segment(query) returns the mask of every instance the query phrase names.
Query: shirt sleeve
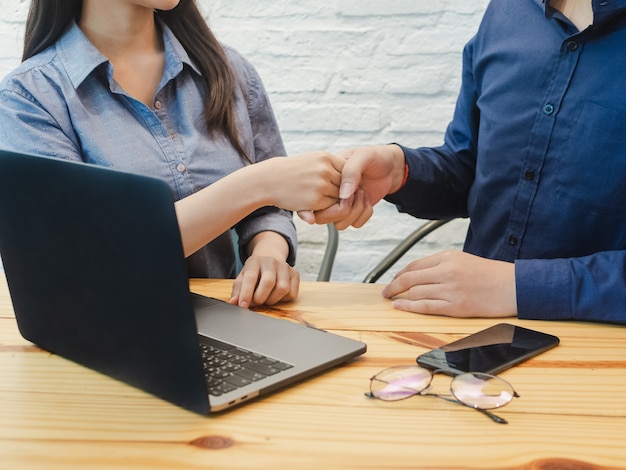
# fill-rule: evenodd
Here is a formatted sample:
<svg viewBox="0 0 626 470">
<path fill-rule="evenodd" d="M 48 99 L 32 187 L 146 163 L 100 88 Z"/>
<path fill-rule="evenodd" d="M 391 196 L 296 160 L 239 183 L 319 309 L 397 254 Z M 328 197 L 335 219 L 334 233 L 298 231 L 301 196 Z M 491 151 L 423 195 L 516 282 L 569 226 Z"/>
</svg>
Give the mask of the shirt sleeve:
<svg viewBox="0 0 626 470">
<path fill-rule="evenodd" d="M 244 58 L 233 50 L 227 48 L 235 72 L 243 82 L 248 114 L 244 127 L 249 129 L 253 151 L 249 157 L 252 162 L 258 162 L 271 158 L 284 158 L 286 153 L 276 118 L 267 93 L 260 77 L 255 68 Z M 297 235 L 292 212 L 274 207 L 265 207 L 256 211 L 236 225 L 236 229 L 240 242 L 239 247 L 241 260 L 245 260 L 247 256 L 246 247 L 253 237 L 259 233 L 267 231 L 273 231 L 284 237 L 289 246 L 289 253 L 287 261 L 292 267 L 295 263 L 297 246 Z"/>
<path fill-rule="evenodd" d="M 434 219 L 443 218 L 468 217 L 467 200 L 470 189 L 475 178 L 476 166 L 476 152 L 478 136 L 479 114 L 477 103 L 477 93 L 471 65 L 473 43 L 471 40 L 464 49 L 462 87 L 457 100 L 453 118 L 446 130 L 444 144 L 433 148 L 422 147 L 413 149 L 402 146 L 409 169 L 409 177 L 402 189 L 384 198 L 389 202 L 395 204 L 399 210 L 420 218 Z"/>
<path fill-rule="evenodd" d="M 58 100 L 54 90 L 50 89 L 46 94 L 50 102 L 50 106 L 44 106 L 23 87 L 18 83 L 10 83 L 8 87 L 4 87 L 0 93 L 0 145 L 3 149 L 16 152 L 51 157 L 64 158 L 69 160 L 82 161 L 79 144 L 68 115 L 54 110 L 63 109 L 61 104 L 55 104 Z M 40 89 L 51 88 L 45 83 L 40 83 Z M 37 76 L 30 79 L 36 80 Z"/>
<path fill-rule="evenodd" d="M 575 320 L 626 324 L 626 251 L 609 251 L 578 258 L 515 260 L 515 267 L 518 314 L 519 319 L 558 320 Z"/>
<path fill-rule="evenodd" d="M 445 146 L 435 149 L 425 148 L 411 149 L 400 145 L 404 153 L 406 162 L 409 167 L 409 176 L 403 187 L 396 192 L 385 197 L 387 201 L 395 204 L 398 210 L 418 218 L 429 219 L 437 219 L 467 217 L 467 198 L 470 182 L 463 183 L 458 179 L 456 184 L 446 172 L 444 165 L 454 159 L 453 153 Z M 463 179 L 471 180 L 471 175 L 459 176 Z"/>
</svg>

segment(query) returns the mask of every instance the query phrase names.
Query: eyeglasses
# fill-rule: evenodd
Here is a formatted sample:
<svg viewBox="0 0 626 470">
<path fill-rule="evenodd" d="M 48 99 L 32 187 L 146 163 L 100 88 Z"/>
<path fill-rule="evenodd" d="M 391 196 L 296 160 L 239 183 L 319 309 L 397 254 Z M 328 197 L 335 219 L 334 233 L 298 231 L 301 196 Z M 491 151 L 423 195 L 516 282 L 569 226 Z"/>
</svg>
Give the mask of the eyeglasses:
<svg viewBox="0 0 626 470">
<path fill-rule="evenodd" d="M 506 420 L 487 410 L 501 407 L 512 401 L 514 397 L 520 397 L 507 381 L 493 375 L 476 372 L 464 373 L 454 376 L 449 387 L 452 397 L 429 392 L 433 375 L 443 371 L 439 370 L 432 371 L 418 366 L 397 366 L 385 369 L 374 376 L 370 380 L 370 392 L 364 394 L 371 398 L 376 398 L 386 401 L 394 401 L 404 399 L 416 395 L 429 395 L 472 408 L 483 413 L 499 424 L 507 424 Z"/>
</svg>

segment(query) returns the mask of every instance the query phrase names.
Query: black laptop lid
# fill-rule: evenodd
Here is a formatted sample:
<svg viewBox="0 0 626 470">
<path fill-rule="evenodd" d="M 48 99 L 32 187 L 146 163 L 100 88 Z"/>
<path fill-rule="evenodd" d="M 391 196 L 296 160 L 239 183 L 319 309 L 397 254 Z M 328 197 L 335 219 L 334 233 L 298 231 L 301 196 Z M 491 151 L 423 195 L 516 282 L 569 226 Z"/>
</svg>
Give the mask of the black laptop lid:
<svg viewBox="0 0 626 470">
<path fill-rule="evenodd" d="M 207 414 L 209 408 L 196 337 L 196 327 L 190 299 L 181 241 L 170 188 L 161 180 L 58 159 L 0 152 L 0 251 L 20 331 L 25 338 L 47 350 L 136 386 L 188 409 Z"/>
</svg>

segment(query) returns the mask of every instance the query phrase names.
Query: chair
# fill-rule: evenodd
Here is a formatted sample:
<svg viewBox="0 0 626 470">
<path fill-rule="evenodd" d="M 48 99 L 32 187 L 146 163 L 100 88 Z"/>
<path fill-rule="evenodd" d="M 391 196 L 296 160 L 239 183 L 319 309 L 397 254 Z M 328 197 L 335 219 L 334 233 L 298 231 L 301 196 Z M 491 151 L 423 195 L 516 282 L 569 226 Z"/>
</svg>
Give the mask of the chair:
<svg viewBox="0 0 626 470">
<path fill-rule="evenodd" d="M 362 282 L 365 283 L 374 283 L 405 254 L 411 248 L 430 233 L 454 219 L 438 219 L 426 222 L 404 239 L 387 255 L 369 272 Z M 328 238 L 325 250 L 318 274 L 317 282 L 327 282 L 330 278 L 338 246 L 338 242 L 339 236 L 338 231 L 333 224 L 327 224 L 328 234 Z"/>
<path fill-rule="evenodd" d="M 403 240 L 387 255 L 368 273 L 362 282 L 365 283 L 374 283 L 390 268 L 412 247 L 430 233 L 454 219 L 439 219 L 428 221 L 419 227 Z"/>
<path fill-rule="evenodd" d="M 325 282 L 329 281 L 331 274 L 337 250 L 339 237 L 338 231 L 334 225 L 331 223 L 327 224 L 328 236 L 326 247 L 320 266 L 317 279 L 318 282 Z"/>
<path fill-rule="evenodd" d="M 318 272 L 317 281 L 320 282 L 325 282 L 329 281 L 337 251 L 339 238 L 339 234 L 334 224 L 327 224 L 328 237 L 322 261 Z M 240 258 L 238 249 L 235 249 L 236 263 L 236 272 L 239 273 L 243 266 L 243 264 Z M 235 246 L 237 246 L 238 235 L 234 229 L 232 229 L 232 234 Z M 0 260 L 0 272 L 2 272 L 2 268 L 1 259 Z"/>
</svg>

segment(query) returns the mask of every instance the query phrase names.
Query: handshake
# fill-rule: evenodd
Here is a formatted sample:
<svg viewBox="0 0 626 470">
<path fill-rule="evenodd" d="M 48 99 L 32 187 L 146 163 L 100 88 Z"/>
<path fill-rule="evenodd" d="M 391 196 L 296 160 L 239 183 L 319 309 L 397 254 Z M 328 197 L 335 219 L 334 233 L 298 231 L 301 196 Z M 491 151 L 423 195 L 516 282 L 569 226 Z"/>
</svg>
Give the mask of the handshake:
<svg viewBox="0 0 626 470">
<path fill-rule="evenodd" d="M 310 224 L 321 224 L 334 223 L 339 230 L 352 226 L 357 228 L 363 226 L 373 213 L 373 206 L 388 194 L 398 191 L 406 180 L 406 167 L 404 153 L 398 145 L 382 145 L 355 148 L 342 151 L 334 155 L 324 152 L 313 152 L 286 158 L 274 158 L 253 166 L 267 166 L 268 189 L 273 198 L 272 205 L 297 212 L 300 218 Z M 277 176 L 282 179 L 276 181 Z"/>
</svg>

